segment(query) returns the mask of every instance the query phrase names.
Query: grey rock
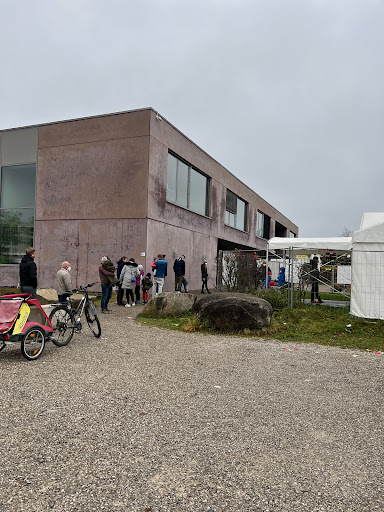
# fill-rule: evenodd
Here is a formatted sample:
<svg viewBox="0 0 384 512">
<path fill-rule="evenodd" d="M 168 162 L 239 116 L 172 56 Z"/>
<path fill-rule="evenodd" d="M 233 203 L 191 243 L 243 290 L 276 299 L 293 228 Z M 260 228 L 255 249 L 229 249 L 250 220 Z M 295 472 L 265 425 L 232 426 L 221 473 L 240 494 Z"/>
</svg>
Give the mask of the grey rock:
<svg viewBox="0 0 384 512">
<path fill-rule="evenodd" d="M 179 316 L 191 310 L 197 298 L 193 294 L 187 293 L 163 292 L 150 299 L 143 309 L 144 314 L 164 315 Z"/>
<path fill-rule="evenodd" d="M 245 329 L 260 329 L 270 324 L 273 310 L 271 305 L 265 300 L 254 296 L 237 294 L 228 296 L 216 295 L 209 295 L 197 301 L 191 311 L 200 318 L 207 321 L 214 328 L 220 331 L 239 331 Z"/>
</svg>

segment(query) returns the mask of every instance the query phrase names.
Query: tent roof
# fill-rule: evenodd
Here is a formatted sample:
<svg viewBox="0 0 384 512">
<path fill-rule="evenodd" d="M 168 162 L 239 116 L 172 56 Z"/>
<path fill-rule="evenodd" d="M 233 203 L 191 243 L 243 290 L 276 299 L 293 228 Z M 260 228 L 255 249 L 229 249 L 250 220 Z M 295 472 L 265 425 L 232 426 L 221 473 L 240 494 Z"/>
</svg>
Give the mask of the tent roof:
<svg viewBox="0 0 384 512">
<path fill-rule="evenodd" d="M 378 213 L 366 214 L 366 212 L 363 216 L 362 223 L 365 227 L 353 233 L 352 239 L 354 243 L 359 242 L 380 243 L 384 243 L 384 213 Z M 372 224 L 371 222 L 376 222 Z"/>
<path fill-rule="evenodd" d="M 360 229 L 361 230 L 384 222 L 384 212 L 364 212 L 362 218 Z"/>
<path fill-rule="evenodd" d="M 350 251 L 352 248 L 352 237 L 339 237 L 317 238 L 292 238 L 275 237 L 269 240 L 268 245 L 269 249 L 288 249 L 292 246 L 295 252 L 306 250 L 310 250 L 315 253 L 317 249 L 337 251 L 339 250 L 344 251 Z"/>
</svg>

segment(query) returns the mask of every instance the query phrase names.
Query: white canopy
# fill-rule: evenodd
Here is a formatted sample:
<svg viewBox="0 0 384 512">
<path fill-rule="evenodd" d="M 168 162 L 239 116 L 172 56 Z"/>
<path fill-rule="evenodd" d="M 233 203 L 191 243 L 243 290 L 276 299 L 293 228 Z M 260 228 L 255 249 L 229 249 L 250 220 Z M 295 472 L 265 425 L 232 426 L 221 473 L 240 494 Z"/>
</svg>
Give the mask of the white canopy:
<svg viewBox="0 0 384 512">
<path fill-rule="evenodd" d="M 288 250 L 291 246 L 295 253 L 302 251 L 307 251 L 316 252 L 317 249 L 336 251 L 350 251 L 352 248 L 352 237 L 338 237 L 316 238 L 301 238 L 279 237 L 275 237 L 269 240 L 268 245 L 269 250 L 278 250 L 276 249 Z"/>
<path fill-rule="evenodd" d="M 384 267 L 384 213 L 371 212 L 373 213 L 364 213 L 361 225 L 361 229 L 353 233 L 353 245 L 351 301 L 350 311 L 353 315 L 365 318 L 384 319 L 384 274 L 382 270 Z"/>
</svg>

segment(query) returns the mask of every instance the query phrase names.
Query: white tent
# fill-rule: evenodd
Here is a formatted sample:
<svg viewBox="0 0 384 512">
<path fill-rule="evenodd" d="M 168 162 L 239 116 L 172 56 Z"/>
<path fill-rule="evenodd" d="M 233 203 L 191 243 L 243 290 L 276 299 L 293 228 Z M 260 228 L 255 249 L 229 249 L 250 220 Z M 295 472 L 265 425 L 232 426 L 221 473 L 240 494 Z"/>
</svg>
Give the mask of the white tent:
<svg viewBox="0 0 384 512">
<path fill-rule="evenodd" d="M 360 317 L 369 318 L 384 319 L 384 213 L 364 213 L 360 229 L 354 233 L 352 238 L 353 244 L 351 301 L 350 312 L 354 315 Z"/>
<path fill-rule="evenodd" d="M 268 250 L 275 250 L 279 249 L 283 250 L 287 250 L 292 247 L 294 254 L 303 252 L 303 254 L 312 253 L 316 253 L 318 249 L 334 251 L 339 252 L 339 251 L 344 252 L 352 250 L 352 237 L 338 237 L 316 238 L 292 238 L 274 237 L 269 240 L 268 245 Z"/>
</svg>

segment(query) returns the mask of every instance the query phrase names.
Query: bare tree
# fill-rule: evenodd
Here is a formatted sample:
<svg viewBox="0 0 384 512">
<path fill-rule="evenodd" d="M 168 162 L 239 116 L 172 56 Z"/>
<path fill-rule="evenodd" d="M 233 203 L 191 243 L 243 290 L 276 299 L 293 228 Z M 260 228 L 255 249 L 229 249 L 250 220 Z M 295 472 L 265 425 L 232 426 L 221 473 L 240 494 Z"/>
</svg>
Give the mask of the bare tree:
<svg viewBox="0 0 384 512">
<path fill-rule="evenodd" d="M 351 237 L 353 233 L 353 230 L 349 229 L 348 227 L 344 226 L 343 228 L 340 236 L 345 237 Z"/>
</svg>

